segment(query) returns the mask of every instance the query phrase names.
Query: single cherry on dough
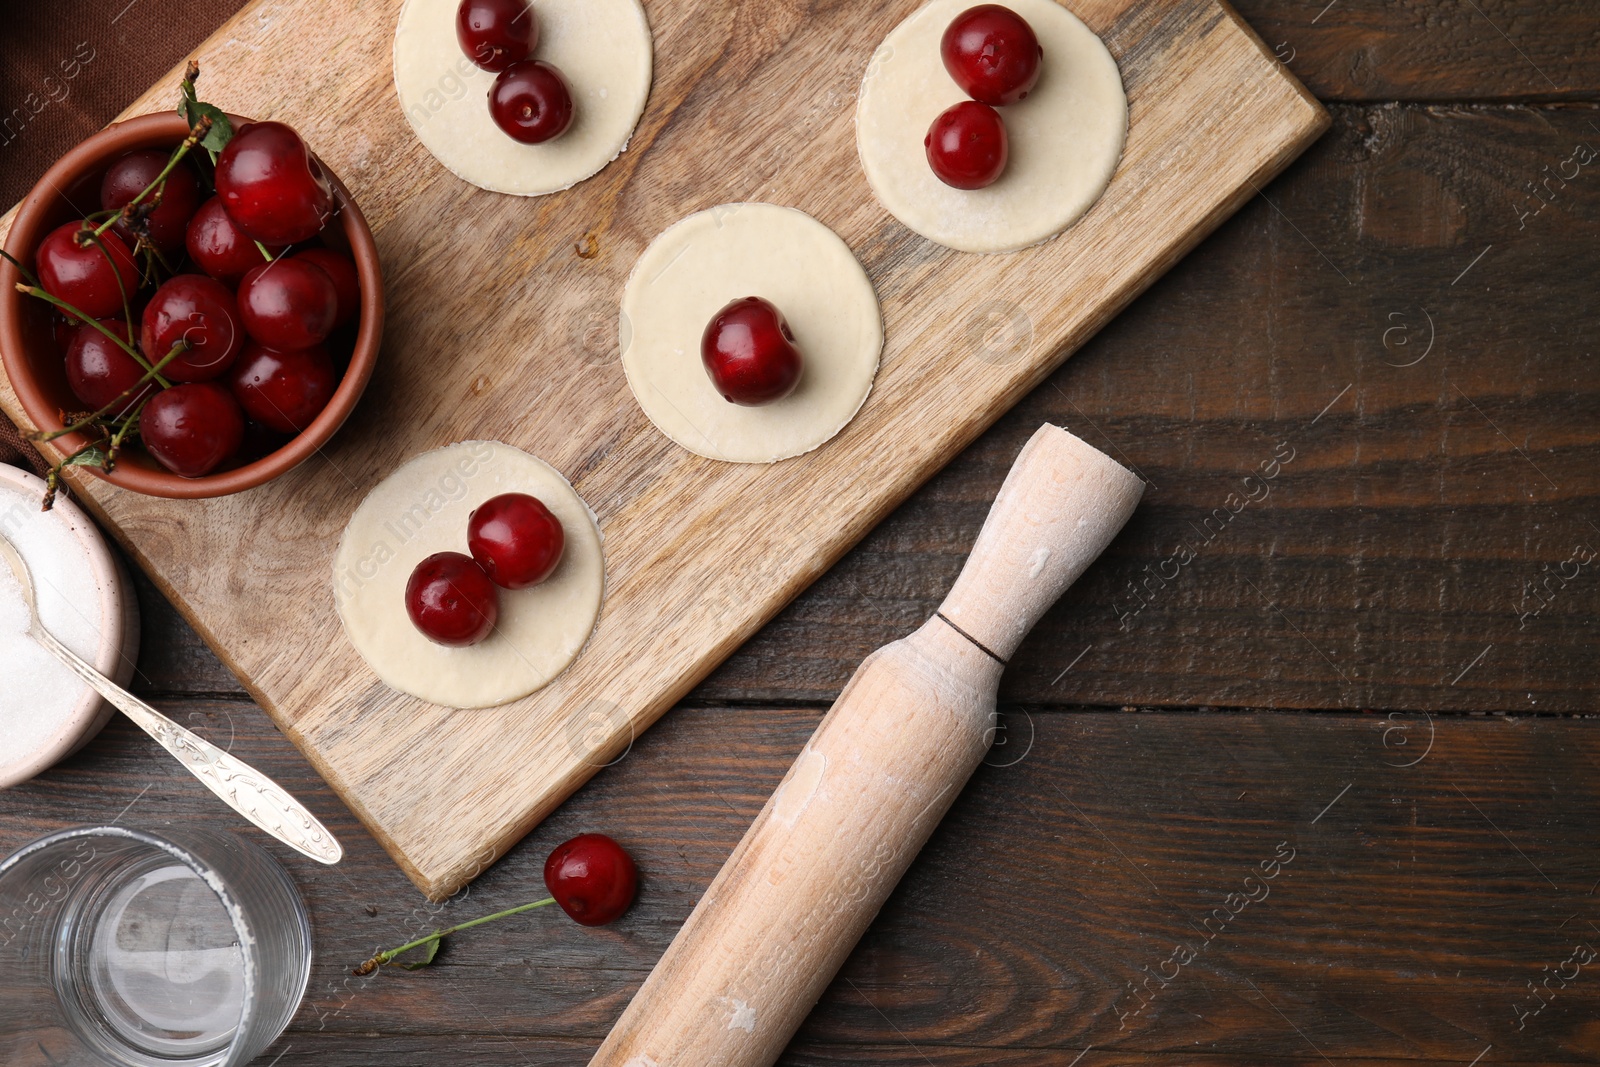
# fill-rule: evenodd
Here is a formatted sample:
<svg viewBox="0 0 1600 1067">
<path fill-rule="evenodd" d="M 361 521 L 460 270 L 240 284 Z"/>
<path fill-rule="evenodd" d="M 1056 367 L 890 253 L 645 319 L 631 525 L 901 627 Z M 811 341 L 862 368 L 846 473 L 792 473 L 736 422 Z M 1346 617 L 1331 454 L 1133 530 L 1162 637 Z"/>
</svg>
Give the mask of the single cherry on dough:
<svg viewBox="0 0 1600 1067">
<path fill-rule="evenodd" d="M 477 65 L 484 70 L 497 73 L 529 57 L 539 42 L 539 25 L 536 14 L 524 0 L 462 0 L 457 11 L 457 38 L 463 52 Z"/>
<path fill-rule="evenodd" d="M 405 590 L 405 607 L 412 622 L 423 635 L 435 643 L 455 647 L 466 647 L 482 641 L 493 629 L 498 619 L 498 595 L 494 584 L 475 560 L 461 553 L 446 551 L 428 556 L 415 567 Z"/>
<path fill-rule="evenodd" d="M 505 493 L 487 500 L 469 514 L 468 545 L 472 556 L 496 585 L 513 590 L 527 588 L 545 580 L 554 572 L 562 556 L 565 540 L 560 521 L 541 500 L 524 493 Z"/>
<path fill-rule="evenodd" d="M 575 921 L 586 926 L 598 926 L 610 923 L 625 913 L 635 897 L 638 880 L 637 868 L 631 856 L 611 837 L 597 833 L 586 833 L 566 841 L 551 852 L 544 865 L 544 880 L 551 895 L 566 914 Z"/>
<path fill-rule="evenodd" d="M 524 60 L 508 67 L 499 74 L 491 88 L 489 98 L 491 115 L 496 124 L 509 136 L 523 144 L 540 144 L 560 136 L 571 126 L 574 116 L 574 106 L 571 93 L 561 72 L 552 64 L 535 60 Z"/>
<path fill-rule="evenodd" d="M 937 177 L 947 185 L 964 190 L 978 190 L 994 184 L 1004 171 L 1009 157 L 1008 135 L 1002 118 L 994 108 L 976 101 L 964 101 L 950 107 L 935 118 L 924 141 L 927 161 Z"/>
<path fill-rule="evenodd" d="M 964 11 L 952 21 L 941 39 L 941 57 L 946 70 L 961 89 L 976 101 L 992 106 L 1011 105 L 1026 97 L 1037 84 L 1041 71 L 1042 49 L 1030 24 L 1014 11 L 997 4 L 983 4 Z"/>
<path fill-rule="evenodd" d="M 714 316 L 703 333 L 701 345 L 702 362 L 717 391 L 729 402 L 747 406 L 765 405 L 790 395 L 798 385 L 803 371 L 803 359 L 787 320 L 773 303 L 755 295 L 731 301 Z"/>
</svg>

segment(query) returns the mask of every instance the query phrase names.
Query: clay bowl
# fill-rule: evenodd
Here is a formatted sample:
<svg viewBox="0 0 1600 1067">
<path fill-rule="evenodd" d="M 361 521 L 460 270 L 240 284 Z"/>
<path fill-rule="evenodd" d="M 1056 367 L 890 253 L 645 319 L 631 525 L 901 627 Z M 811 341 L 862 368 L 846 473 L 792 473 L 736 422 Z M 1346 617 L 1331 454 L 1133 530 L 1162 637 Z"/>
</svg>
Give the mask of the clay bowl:
<svg viewBox="0 0 1600 1067">
<path fill-rule="evenodd" d="M 95 655 L 85 657 L 103 674 L 124 687 L 132 678 L 139 649 L 140 621 L 134 590 L 122 563 L 84 512 L 63 496 L 57 500 L 51 515 L 73 534 L 98 591 L 98 603 L 72 606 L 97 621 L 101 644 Z M 59 723 L 44 743 L 25 752 L 5 752 L 5 765 L 0 768 L 0 790 L 29 779 L 81 748 L 105 726 L 115 710 L 95 692 L 86 688 L 83 697 L 68 717 Z M 22 495 L 31 512 L 46 489 L 43 480 L 17 468 L 0 463 L 0 488 Z M 10 492 L 0 498 L 0 530 L 6 525 Z"/>
<path fill-rule="evenodd" d="M 358 329 L 347 370 L 328 405 L 307 429 L 270 454 L 246 464 L 193 479 L 172 474 L 138 448 L 127 449 L 111 473 L 89 468 L 113 484 L 138 493 L 169 498 L 202 498 L 223 496 L 260 486 L 303 462 L 327 442 L 350 415 L 369 380 L 378 356 L 383 316 L 382 284 L 376 246 L 364 217 L 341 181 L 325 167 L 339 203 L 338 214 L 319 239 L 351 255 L 358 271 L 362 295 Z M 49 169 L 21 203 L 5 242 L 6 252 L 31 268 L 38 244 L 57 226 L 99 208 L 98 190 L 105 171 L 115 159 L 132 150 L 175 147 L 188 132 L 185 121 L 174 112 L 140 116 L 108 127 L 69 151 Z M 67 384 L 63 361 L 51 336 L 50 309 L 45 302 L 15 290 L 21 276 L 12 264 L 0 260 L 0 359 L 18 400 L 35 428 L 47 431 L 61 429 L 60 412 L 82 408 Z M 66 455 L 88 443 L 82 435 L 67 435 L 52 444 Z M 251 120 L 230 115 L 236 129 Z"/>
</svg>

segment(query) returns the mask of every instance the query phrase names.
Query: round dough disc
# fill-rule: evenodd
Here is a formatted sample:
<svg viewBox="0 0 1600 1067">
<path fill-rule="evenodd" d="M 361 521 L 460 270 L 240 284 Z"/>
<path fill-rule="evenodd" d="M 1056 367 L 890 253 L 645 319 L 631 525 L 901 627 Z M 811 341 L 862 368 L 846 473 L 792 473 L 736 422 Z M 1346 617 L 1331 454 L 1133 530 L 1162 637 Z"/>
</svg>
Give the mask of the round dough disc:
<svg viewBox="0 0 1600 1067">
<path fill-rule="evenodd" d="M 697 455 L 726 461 L 768 463 L 809 452 L 836 435 L 852 419 L 870 392 L 883 342 L 882 316 L 870 280 L 846 244 L 830 229 L 798 210 L 769 203 L 726 204 L 683 218 L 652 241 L 632 271 L 622 297 L 621 352 L 628 383 L 644 412 L 660 431 Z M 802 378 L 793 394 L 760 407 L 732 404 L 716 391 L 701 361 L 702 332 L 715 314 L 731 301 L 752 294 L 774 302 L 790 324 L 803 360 Z"/>
<path fill-rule="evenodd" d="M 347 635 L 369 665 L 391 687 L 432 703 L 459 708 L 491 707 L 520 699 L 544 686 L 577 657 L 598 617 L 605 582 L 601 537 L 594 516 L 563 476 L 548 464 L 513 447 L 496 442 L 470 441 L 424 453 L 399 467 L 372 490 L 350 518 L 334 560 L 334 597 Z M 479 644 L 458 648 L 434 644 L 414 627 L 404 606 L 404 591 L 416 563 L 439 551 L 467 552 L 467 517 L 483 501 L 505 492 L 524 492 L 541 500 L 561 521 L 565 538 L 564 553 L 554 573 L 541 584 L 522 590 L 499 590 L 500 612 L 496 629 Z"/>
<path fill-rule="evenodd" d="M 999 109 L 1008 130 L 1009 162 L 999 181 L 985 189 L 966 191 L 947 186 L 935 176 L 925 157 L 924 139 L 934 119 L 947 108 L 968 98 L 945 70 L 940 53 L 941 36 L 955 16 L 972 6 L 972 0 L 932 0 L 895 27 L 874 55 L 860 88 L 856 115 L 858 151 L 867 180 L 883 207 L 909 228 L 935 242 L 961 251 L 989 253 L 1013 251 L 1046 241 L 1070 226 L 1099 198 L 1117 166 L 1127 131 L 1127 102 L 1116 63 L 1097 35 L 1054 0 L 1005 0 L 1005 5 L 1028 21 L 1044 49 L 1040 81 L 1026 99 Z"/>
<path fill-rule="evenodd" d="M 625 149 L 647 101 L 652 77 L 652 38 L 639 0 L 536 0 L 541 38 L 532 58 L 552 63 L 563 73 L 574 96 L 575 114 L 572 126 L 560 137 L 540 145 L 517 143 L 493 122 L 487 98 L 496 76 L 467 59 L 456 38 L 457 0 L 406 0 L 398 18 L 393 53 L 394 80 L 402 108 L 421 141 L 444 166 L 468 182 L 498 192 L 533 196 L 564 190 L 599 171 Z"/>
</svg>

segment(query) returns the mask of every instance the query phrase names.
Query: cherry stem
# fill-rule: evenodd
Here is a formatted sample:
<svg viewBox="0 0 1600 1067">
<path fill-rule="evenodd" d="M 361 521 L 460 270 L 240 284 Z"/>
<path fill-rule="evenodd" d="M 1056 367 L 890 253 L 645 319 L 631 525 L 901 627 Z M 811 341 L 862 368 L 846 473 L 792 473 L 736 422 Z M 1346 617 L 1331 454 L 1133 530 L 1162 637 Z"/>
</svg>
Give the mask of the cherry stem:
<svg viewBox="0 0 1600 1067">
<path fill-rule="evenodd" d="M 114 215 L 93 231 L 92 236 L 98 238 L 120 218 L 130 217 L 130 210 L 136 206 L 159 185 L 163 184 L 167 177 L 178 163 L 196 143 L 206 136 L 212 125 L 211 116 L 202 116 L 183 141 L 173 152 L 162 171 L 136 196 L 126 204 Z"/>
<path fill-rule="evenodd" d="M 254 243 L 268 263 L 272 262 L 274 258 L 267 248 L 261 241 L 255 239 Z"/>
<path fill-rule="evenodd" d="M 72 465 L 77 458 L 99 447 L 104 437 L 91 441 L 69 455 L 53 466 L 48 473 L 46 481 L 46 490 L 41 503 L 41 511 L 47 512 L 52 509 L 60 487 L 61 473 L 67 466 Z"/>
<path fill-rule="evenodd" d="M 117 397 L 98 410 L 61 429 L 47 433 L 37 432 L 29 434 L 29 440 L 41 443 L 52 441 L 62 436 L 78 432 L 101 419 L 106 414 L 133 395 L 135 391 L 157 376 L 159 371 L 180 354 L 190 349 L 190 344 L 185 340 L 179 340 L 173 347 L 154 367 L 149 369 L 140 379 L 121 392 Z"/>
<path fill-rule="evenodd" d="M 38 279 L 28 268 L 4 249 L 0 249 L 0 257 L 11 264 L 27 281 L 31 286 L 38 286 Z"/>
<path fill-rule="evenodd" d="M 397 957 L 407 952 L 441 940 L 448 935 L 493 921 L 543 907 L 555 903 L 555 898 L 549 897 L 455 925 L 446 929 L 440 930 L 396 948 L 380 952 L 354 969 L 351 973 L 357 976 L 370 975 L 381 966 L 393 963 Z"/>
<path fill-rule="evenodd" d="M 15 287 L 19 291 L 46 301 L 83 323 L 94 327 L 120 347 L 148 372 L 154 370 L 148 360 L 127 341 L 119 337 L 98 320 L 85 314 L 72 305 L 50 294 L 39 287 L 19 284 Z M 170 387 L 172 383 L 157 374 L 155 380 L 164 388 Z"/>
<path fill-rule="evenodd" d="M 109 473 L 113 470 L 123 444 L 128 435 L 133 432 L 144 409 L 149 401 L 148 397 L 139 402 L 124 418 L 121 424 L 110 440 L 104 463 L 104 470 Z"/>
</svg>

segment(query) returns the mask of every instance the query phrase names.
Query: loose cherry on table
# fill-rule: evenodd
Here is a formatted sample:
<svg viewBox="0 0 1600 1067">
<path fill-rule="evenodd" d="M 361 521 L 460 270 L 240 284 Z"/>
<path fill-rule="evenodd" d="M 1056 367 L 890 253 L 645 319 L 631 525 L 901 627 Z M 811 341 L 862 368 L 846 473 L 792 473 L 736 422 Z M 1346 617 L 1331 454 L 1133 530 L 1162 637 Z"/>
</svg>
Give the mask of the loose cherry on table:
<svg viewBox="0 0 1600 1067">
<path fill-rule="evenodd" d="M 240 319 L 250 337 L 266 346 L 282 350 L 300 349 L 321 343 L 335 327 L 338 310 L 338 293 L 329 274 L 309 260 L 291 257 L 257 265 L 246 273 L 239 283 L 237 298 Z"/>
<path fill-rule="evenodd" d="M 359 275 L 356 266 L 349 256 L 330 248 L 315 247 L 293 254 L 293 259 L 311 263 L 323 270 L 333 282 L 337 297 L 337 311 L 335 321 L 335 329 L 356 318 L 360 310 L 361 296 Z"/>
<path fill-rule="evenodd" d="M 497 73 L 529 57 L 537 46 L 539 39 L 539 24 L 535 13 L 525 0 L 462 0 L 457 11 L 457 39 L 464 53 L 480 68 Z"/>
<path fill-rule="evenodd" d="M 604 925 L 618 918 L 628 909 L 636 893 L 638 880 L 637 869 L 631 857 L 613 838 L 597 833 L 585 833 L 561 844 L 547 858 L 544 868 L 544 880 L 551 895 L 566 914 L 575 921 L 586 926 Z"/>
<path fill-rule="evenodd" d="M 489 499 L 472 511 L 468 523 L 468 543 L 471 554 L 495 584 L 508 589 L 523 589 L 544 581 L 556 568 L 564 551 L 564 532 L 559 519 L 537 498 L 523 493 L 505 493 Z"/>
<path fill-rule="evenodd" d="M 208 474 L 236 452 L 244 438 L 245 422 L 239 406 L 227 389 L 215 382 L 198 382 L 173 386 L 154 395 L 144 408 L 139 425 L 140 437 L 149 453 L 170 470 L 181 476 L 194 478 Z"/>
<path fill-rule="evenodd" d="M 252 341 L 246 344 L 229 377 L 229 383 L 234 396 L 251 420 L 273 431 L 289 434 L 304 431 L 327 405 L 337 386 L 338 376 L 326 347 L 318 346 L 288 351 L 277 351 Z"/>
<path fill-rule="evenodd" d="M 241 230 L 224 209 L 220 197 L 213 197 L 200 206 L 187 227 L 185 244 L 190 257 L 198 267 L 208 275 L 228 285 L 236 285 L 246 272 L 266 261 L 255 242 Z M 287 246 L 266 244 L 267 252 L 275 258 Z"/>
<path fill-rule="evenodd" d="M 334 196 L 328 178 L 295 130 L 281 122 L 265 121 L 240 126 L 216 162 L 215 185 L 226 212 L 246 235 L 261 242 L 287 245 L 310 239 L 322 229 L 334 211 Z"/>
<path fill-rule="evenodd" d="M 88 234 L 83 223 L 75 221 L 63 224 L 45 237 L 37 251 L 36 264 L 41 286 L 47 293 L 73 306 L 85 315 L 98 319 L 122 314 L 124 294 L 131 299 L 138 286 L 139 270 L 126 243 L 112 231 L 82 245 L 78 244 L 78 233 Z"/>
<path fill-rule="evenodd" d="M 964 190 L 977 190 L 993 184 L 1003 172 L 1008 160 L 1008 140 L 1005 125 L 998 112 L 988 105 L 974 101 L 963 101 L 949 108 L 936 117 L 924 141 L 928 162 L 937 177 L 947 185 Z"/>
<path fill-rule="evenodd" d="M 405 607 L 412 622 L 423 635 L 435 643 L 456 647 L 470 646 L 484 639 L 493 630 L 498 618 L 498 595 L 494 584 L 483 570 L 471 557 L 455 552 L 440 552 L 427 557 L 418 564 L 409 579 L 405 593 Z"/>
<path fill-rule="evenodd" d="M 497 76 L 489 96 L 491 117 L 502 130 L 517 141 L 530 144 L 543 143 L 561 135 L 570 127 L 575 114 L 572 96 L 559 70 L 549 63 L 533 60 L 523 60 L 508 67 Z"/>
<path fill-rule="evenodd" d="M 127 400 L 106 412 L 112 418 L 121 417 L 157 389 L 153 380 L 140 385 L 145 370 L 136 360 L 92 325 L 82 324 L 77 326 L 65 356 L 66 377 L 73 394 L 90 410 L 97 411 L 114 403 L 125 392 L 130 391 Z M 118 318 L 102 322 L 112 333 L 125 339 L 129 336 L 125 323 Z"/>
<path fill-rule="evenodd" d="M 957 84 L 976 101 L 992 106 L 1010 105 L 1025 98 L 1037 83 L 1041 67 L 1042 49 L 1028 21 L 1009 9 L 996 4 L 985 4 L 969 9 L 956 17 L 942 35 L 940 52 L 945 68 Z"/>
<path fill-rule="evenodd" d="M 702 362 L 717 391 L 729 402 L 749 406 L 766 404 L 790 395 L 799 383 L 804 363 L 789 325 L 777 307 L 763 298 L 751 296 L 734 300 L 717 313 L 705 329 L 701 344 Z"/>
<path fill-rule="evenodd" d="M 168 280 L 155 292 L 143 313 L 140 348 L 154 366 L 180 341 L 187 341 L 190 347 L 167 364 L 161 373 L 170 380 L 180 382 L 200 382 L 218 378 L 232 366 L 246 338 L 234 296 L 223 284 L 203 274 L 180 274 Z"/>
<path fill-rule="evenodd" d="M 150 211 L 145 221 L 150 241 L 163 253 L 180 251 L 184 247 L 186 228 L 201 203 L 202 192 L 198 177 L 186 162 L 180 161 L 168 174 L 161 187 L 159 203 Z M 113 163 L 103 178 L 100 193 L 101 208 L 108 211 L 119 211 L 153 183 L 168 163 L 169 153 L 154 149 L 130 152 Z M 130 244 L 134 241 L 134 234 L 126 221 L 119 218 L 112 229 Z M 155 198 L 153 194 L 140 204 L 140 208 Z"/>
</svg>

